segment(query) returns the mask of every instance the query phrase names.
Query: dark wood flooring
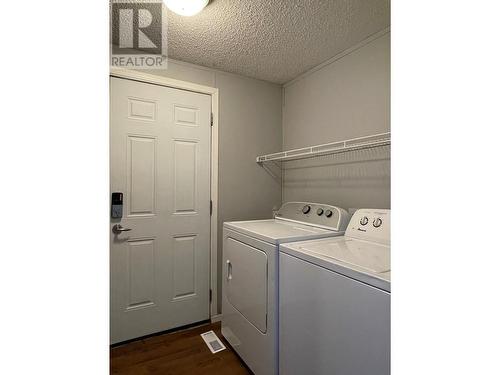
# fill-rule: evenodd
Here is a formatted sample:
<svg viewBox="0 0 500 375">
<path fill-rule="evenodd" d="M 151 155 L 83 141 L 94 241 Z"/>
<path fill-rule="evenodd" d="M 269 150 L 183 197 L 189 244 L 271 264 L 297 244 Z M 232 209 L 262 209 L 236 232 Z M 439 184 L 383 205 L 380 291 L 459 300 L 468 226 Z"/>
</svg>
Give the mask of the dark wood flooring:
<svg viewBox="0 0 500 375">
<path fill-rule="evenodd" d="M 132 374 L 136 375 L 151 374 L 174 375 L 194 375 L 198 374 L 209 375 L 227 375 L 252 374 L 243 364 L 221 335 L 220 323 L 206 324 L 186 330 L 147 338 L 112 348 L 110 352 L 111 374 Z M 224 343 L 227 349 L 216 354 L 212 354 L 199 334 L 213 330 Z"/>
</svg>

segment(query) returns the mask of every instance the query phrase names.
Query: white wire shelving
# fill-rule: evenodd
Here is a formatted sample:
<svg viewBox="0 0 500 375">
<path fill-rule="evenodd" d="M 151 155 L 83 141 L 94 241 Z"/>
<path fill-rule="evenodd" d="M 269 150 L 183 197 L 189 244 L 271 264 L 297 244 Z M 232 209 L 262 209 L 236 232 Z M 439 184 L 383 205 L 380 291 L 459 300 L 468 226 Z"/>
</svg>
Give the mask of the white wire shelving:
<svg viewBox="0 0 500 375">
<path fill-rule="evenodd" d="M 386 145 L 390 145 L 391 141 L 390 132 L 377 134 L 329 143 L 284 151 L 276 153 L 258 156 L 255 161 L 258 163 L 263 163 L 269 161 L 285 161 L 296 160 L 318 156 L 340 153 L 357 150 L 372 148 Z"/>
</svg>

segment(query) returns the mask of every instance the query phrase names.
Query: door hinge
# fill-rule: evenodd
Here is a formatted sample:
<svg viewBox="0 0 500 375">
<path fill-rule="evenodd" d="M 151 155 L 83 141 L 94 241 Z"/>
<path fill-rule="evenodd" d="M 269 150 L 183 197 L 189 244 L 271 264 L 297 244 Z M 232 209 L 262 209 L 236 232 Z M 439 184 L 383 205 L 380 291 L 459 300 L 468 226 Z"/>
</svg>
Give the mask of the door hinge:
<svg viewBox="0 0 500 375">
<path fill-rule="evenodd" d="M 210 216 L 212 216 L 213 210 L 213 204 L 211 199 L 210 201 Z"/>
<path fill-rule="evenodd" d="M 211 304 L 212 300 L 212 289 L 209 289 L 209 301 Z"/>
<path fill-rule="evenodd" d="M 211 113 L 210 120 L 210 125 L 213 126 L 213 113 Z"/>
</svg>

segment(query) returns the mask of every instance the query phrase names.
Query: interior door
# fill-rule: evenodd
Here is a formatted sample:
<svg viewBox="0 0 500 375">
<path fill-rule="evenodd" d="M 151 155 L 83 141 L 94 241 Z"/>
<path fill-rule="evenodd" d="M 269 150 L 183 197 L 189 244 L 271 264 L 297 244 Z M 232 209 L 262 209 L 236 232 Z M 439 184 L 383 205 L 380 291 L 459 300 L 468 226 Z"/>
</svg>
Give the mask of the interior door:
<svg viewBox="0 0 500 375">
<path fill-rule="evenodd" d="M 210 128 L 211 97 L 207 95 L 113 77 L 111 81 L 111 132 L 111 192 L 123 192 L 123 218 L 111 219 L 110 227 L 111 239 L 111 342 L 115 343 L 208 319 L 209 315 L 210 205 Z"/>
</svg>

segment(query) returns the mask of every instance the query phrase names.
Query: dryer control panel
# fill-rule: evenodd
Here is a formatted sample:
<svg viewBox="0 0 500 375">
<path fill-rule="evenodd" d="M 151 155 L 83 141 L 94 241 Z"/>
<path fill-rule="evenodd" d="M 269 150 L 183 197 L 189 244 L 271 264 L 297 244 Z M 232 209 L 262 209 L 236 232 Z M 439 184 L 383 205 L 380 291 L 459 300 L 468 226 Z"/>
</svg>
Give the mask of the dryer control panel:
<svg viewBox="0 0 500 375">
<path fill-rule="evenodd" d="M 360 239 L 376 242 L 389 245 L 390 243 L 390 210 L 386 209 L 358 209 L 353 215 L 349 223 L 345 236 Z"/>
<path fill-rule="evenodd" d="M 338 231 L 345 231 L 350 218 L 350 214 L 342 208 L 331 205 L 307 202 L 288 202 L 283 204 L 275 216 L 276 219 L 281 219 L 295 221 L 327 229 Z"/>
</svg>

